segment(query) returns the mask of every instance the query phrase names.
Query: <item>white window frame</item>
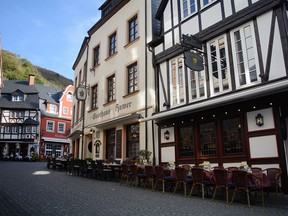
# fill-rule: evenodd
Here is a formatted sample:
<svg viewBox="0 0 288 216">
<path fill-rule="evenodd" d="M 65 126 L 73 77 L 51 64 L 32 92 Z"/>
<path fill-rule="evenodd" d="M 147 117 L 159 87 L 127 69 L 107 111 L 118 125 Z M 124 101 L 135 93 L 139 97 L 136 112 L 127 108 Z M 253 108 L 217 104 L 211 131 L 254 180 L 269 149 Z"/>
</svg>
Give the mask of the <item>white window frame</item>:
<svg viewBox="0 0 288 216">
<path fill-rule="evenodd" d="M 57 106 L 54 104 L 50 104 L 50 113 L 57 113 Z"/>
<path fill-rule="evenodd" d="M 68 114 L 68 107 L 64 106 L 63 109 L 63 114 Z"/>
<path fill-rule="evenodd" d="M 194 71 L 187 67 L 188 73 L 188 86 L 189 98 L 189 102 L 194 102 L 202 99 L 207 98 L 206 78 L 206 74 L 204 70 L 202 71 Z M 193 97 L 192 91 L 195 89 L 196 91 L 196 97 Z M 194 81 L 196 87 L 192 89 L 192 81 Z M 204 95 L 201 95 L 201 89 L 203 89 L 204 93 Z M 192 74 L 190 73 L 194 73 L 194 78 L 192 78 Z M 200 75 L 201 73 L 201 77 Z M 202 82 L 204 83 L 201 83 Z"/>
<path fill-rule="evenodd" d="M 185 18 L 189 17 L 194 14 L 197 13 L 198 10 L 197 5 L 197 0 L 181 0 L 180 6 L 181 8 L 181 14 L 182 20 L 187 19 Z M 184 8 L 183 6 L 185 2 L 187 5 L 187 15 L 185 16 L 184 12 Z M 195 11 L 191 11 L 191 1 L 194 1 L 195 9 Z"/>
<path fill-rule="evenodd" d="M 66 127 L 66 123 L 62 122 L 58 122 L 58 133 L 65 133 Z M 60 125 L 63 125 L 63 131 L 60 130 Z"/>
<path fill-rule="evenodd" d="M 72 92 L 68 92 L 67 95 L 67 101 L 72 101 L 73 99 L 73 93 Z"/>
<path fill-rule="evenodd" d="M 173 107 L 181 105 L 185 103 L 186 101 L 186 93 L 185 88 L 186 90 L 185 83 L 186 83 L 185 76 L 185 71 L 184 58 L 182 55 L 181 57 L 175 58 L 170 60 L 169 64 L 170 70 L 170 88 L 171 102 L 171 106 Z M 175 60 L 175 77 L 173 74 L 173 65 L 172 65 Z M 181 92 L 182 90 L 183 92 L 183 93 Z M 173 99 L 175 98 L 176 100 Z"/>
<path fill-rule="evenodd" d="M 54 132 L 55 130 L 55 121 L 50 121 L 49 119 L 46 123 L 46 131 L 50 132 Z M 52 124 L 53 129 L 51 129 L 53 130 L 49 129 L 49 123 L 53 123 Z"/>
<path fill-rule="evenodd" d="M 260 73 L 258 58 L 256 41 L 255 38 L 255 34 L 254 27 L 252 22 L 250 22 L 235 29 L 230 32 L 231 39 L 232 51 L 234 66 L 234 72 L 236 87 L 237 88 L 247 87 L 248 86 L 257 84 L 261 81 L 259 77 Z M 247 52 L 246 48 L 246 44 L 244 41 L 244 29 L 249 26 L 250 26 L 251 30 L 250 28 L 252 38 L 253 52 L 255 63 L 256 72 L 256 76 L 253 78 L 256 78 L 256 81 L 251 82 L 250 71 L 248 65 Z M 238 31 L 240 32 L 242 49 L 243 53 L 243 57 L 245 76 L 246 84 L 241 85 L 240 81 L 239 80 L 238 67 L 238 63 L 236 54 L 236 49 L 234 37 L 234 33 L 236 32 Z"/>
<path fill-rule="evenodd" d="M 207 42 L 207 48 L 208 62 L 210 86 L 211 95 L 216 95 L 227 91 L 231 91 L 231 81 L 229 64 L 228 47 L 227 39 L 225 35 L 222 35 L 212 40 Z M 219 42 L 222 38 L 224 40 L 225 48 L 226 71 L 226 77 L 227 78 L 223 79 L 222 68 L 222 60 L 220 54 L 220 47 Z M 216 62 L 217 63 L 218 79 L 218 83 L 219 89 L 216 93 L 214 90 L 214 83 L 217 84 L 214 81 L 213 69 L 212 64 Z M 216 50 L 215 56 L 211 57 L 211 46 L 209 46 L 213 43 L 215 43 L 215 52 Z M 229 88 L 225 89 L 223 87 L 226 81 L 228 85 L 228 87 Z"/>
</svg>

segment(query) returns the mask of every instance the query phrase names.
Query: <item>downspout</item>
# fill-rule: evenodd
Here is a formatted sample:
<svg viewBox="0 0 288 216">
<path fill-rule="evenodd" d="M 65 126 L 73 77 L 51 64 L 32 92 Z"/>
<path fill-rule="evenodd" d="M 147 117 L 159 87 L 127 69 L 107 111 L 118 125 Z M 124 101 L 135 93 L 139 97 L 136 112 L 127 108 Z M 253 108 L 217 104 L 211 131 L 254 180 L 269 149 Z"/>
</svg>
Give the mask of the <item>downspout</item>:
<svg viewBox="0 0 288 216">
<path fill-rule="evenodd" d="M 147 85 L 148 87 L 147 79 L 148 73 L 147 69 L 148 65 L 147 54 L 147 46 L 146 48 L 147 42 L 147 24 L 145 26 L 145 46 L 144 44 L 145 50 L 145 118 L 146 118 L 148 114 L 147 111 L 148 105 L 147 107 L 148 100 Z M 148 149 L 148 140 L 147 136 L 148 136 L 147 122 L 145 122 L 145 148 L 146 152 Z M 147 23 L 147 5 L 147 1 L 145 1 L 145 23 Z"/>
<path fill-rule="evenodd" d="M 154 120 L 151 121 L 152 125 L 152 140 L 153 152 L 152 150 L 153 166 L 157 165 L 156 164 L 155 149 L 155 141 L 154 126 Z M 155 55 L 154 48 L 152 48 L 149 46 L 148 45 L 149 50 L 152 54 L 152 58 L 153 68 L 155 78 L 153 79 L 155 80 L 154 85 L 155 90 L 157 86 L 156 83 L 156 72 L 155 59 Z M 148 121 L 144 122 L 147 124 L 148 124 Z"/>
<path fill-rule="evenodd" d="M 81 158 L 83 161 L 84 157 L 84 131 L 85 123 L 84 125 L 85 115 L 85 110 L 86 100 L 87 98 L 82 102 L 84 103 L 82 107 L 83 108 L 82 113 L 82 143 Z M 87 38 L 86 57 L 86 67 L 84 85 L 87 92 L 87 82 L 88 66 L 88 59 L 89 49 L 89 45 L 90 37 Z M 87 93 L 86 92 L 86 97 L 87 97 Z"/>
</svg>

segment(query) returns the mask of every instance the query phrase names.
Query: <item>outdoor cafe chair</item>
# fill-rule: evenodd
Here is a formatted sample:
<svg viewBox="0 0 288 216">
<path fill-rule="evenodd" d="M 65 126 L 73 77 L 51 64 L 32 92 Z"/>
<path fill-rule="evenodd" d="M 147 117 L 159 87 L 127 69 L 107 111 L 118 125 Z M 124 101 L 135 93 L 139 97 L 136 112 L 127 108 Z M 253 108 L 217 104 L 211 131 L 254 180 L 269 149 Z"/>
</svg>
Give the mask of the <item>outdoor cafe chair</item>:
<svg viewBox="0 0 288 216">
<path fill-rule="evenodd" d="M 97 170 L 98 170 L 97 175 L 100 179 L 101 180 L 107 180 L 111 178 L 112 174 L 112 170 L 107 168 L 104 168 L 104 165 L 102 160 L 96 160 Z"/>
<path fill-rule="evenodd" d="M 262 168 L 258 167 L 251 167 L 252 174 L 253 173 L 261 173 L 262 172 Z"/>
<path fill-rule="evenodd" d="M 126 185 L 128 185 L 131 175 L 131 173 L 129 169 L 129 165 L 125 164 L 122 164 L 121 167 L 121 176 L 120 185 L 122 185 L 123 181 L 126 181 Z"/>
<path fill-rule="evenodd" d="M 181 167 L 177 167 L 175 168 L 176 176 L 176 180 L 175 178 L 176 184 L 174 190 L 174 194 L 177 191 L 179 183 L 181 187 L 181 183 L 182 184 L 184 189 L 184 194 L 186 197 L 186 193 L 187 183 L 192 183 L 192 179 L 188 177 L 189 169 L 186 168 L 182 166 Z"/>
<path fill-rule="evenodd" d="M 258 176 L 251 174 L 253 173 L 249 173 L 250 177 L 250 178 L 249 180 L 248 172 L 244 170 L 233 170 L 232 172 L 232 176 L 234 185 L 234 189 L 231 201 L 231 204 L 233 204 L 236 192 L 242 192 L 241 196 L 242 194 L 243 196 L 243 192 L 245 193 L 249 207 L 251 206 L 250 199 L 250 192 L 255 191 L 255 192 L 260 191 L 262 196 L 262 206 L 264 206 L 263 184 L 264 183 L 258 184 L 257 183 L 258 186 L 256 186 L 256 182 L 251 182 L 252 178 L 251 177 L 253 177 L 260 181 L 263 181 L 262 178 L 256 177 Z"/>
<path fill-rule="evenodd" d="M 210 180 L 209 181 L 204 179 L 204 169 L 200 167 L 193 167 L 192 169 L 191 167 L 192 177 L 192 181 L 193 183 L 190 191 L 189 196 L 191 196 L 193 192 L 195 187 L 198 186 L 200 189 L 202 195 L 202 199 L 204 199 L 205 193 L 205 188 L 209 186 L 212 186 L 212 184 Z"/>
<path fill-rule="evenodd" d="M 144 173 L 142 172 L 144 171 L 140 172 L 139 171 L 138 166 L 134 164 L 131 164 L 130 167 L 131 172 L 131 176 L 129 184 L 129 186 L 131 186 L 134 180 L 134 185 L 135 187 L 138 181 L 139 186 L 140 184 L 141 179 L 145 179 L 146 177 Z"/>
<path fill-rule="evenodd" d="M 154 167 L 150 165 L 146 165 L 144 169 L 145 169 L 145 173 L 146 177 L 144 185 L 144 190 L 145 190 L 148 183 L 151 183 L 152 186 L 151 187 L 153 191 L 155 177 L 154 172 Z"/>
<path fill-rule="evenodd" d="M 225 190 L 226 198 L 226 202 L 228 205 L 229 199 L 229 189 L 232 185 L 228 183 L 228 171 L 225 169 L 219 168 L 217 168 L 213 170 L 213 172 L 215 180 L 215 187 L 212 199 L 213 201 L 215 197 L 218 190 L 218 189 L 222 189 L 221 188 Z"/>
<path fill-rule="evenodd" d="M 262 171 L 262 173 L 266 174 L 270 182 L 270 187 L 269 185 L 266 189 L 269 191 L 275 191 L 276 193 L 276 197 L 278 197 L 279 192 L 280 194 L 281 195 L 279 196 L 284 197 L 281 187 L 281 178 L 282 170 L 279 168 L 267 168 Z"/>
<path fill-rule="evenodd" d="M 162 183 L 162 193 L 165 193 L 165 189 L 166 183 L 170 183 L 175 182 L 175 177 L 171 175 L 167 176 L 168 175 L 165 175 L 164 169 L 163 167 L 158 165 L 159 166 L 155 166 L 154 170 L 155 169 L 156 180 L 153 190 L 154 192 L 156 188 L 158 184 L 158 183 Z"/>
</svg>

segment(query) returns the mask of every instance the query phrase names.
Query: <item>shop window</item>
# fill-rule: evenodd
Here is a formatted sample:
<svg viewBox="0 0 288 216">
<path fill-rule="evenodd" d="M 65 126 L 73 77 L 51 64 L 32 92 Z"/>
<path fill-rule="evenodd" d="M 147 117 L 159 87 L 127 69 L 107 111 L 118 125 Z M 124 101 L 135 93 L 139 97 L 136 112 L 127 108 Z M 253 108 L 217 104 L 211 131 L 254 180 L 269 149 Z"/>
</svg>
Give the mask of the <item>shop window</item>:
<svg viewBox="0 0 288 216">
<path fill-rule="evenodd" d="M 116 158 L 121 158 L 122 148 L 122 130 L 117 130 L 116 133 Z"/>
<path fill-rule="evenodd" d="M 204 123 L 199 125 L 199 136 L 200 152 L 200 156 L 215 156 L 216 154 L 216 130 L 215 123 L 213 122 L 207 122 L 209 123 Z"/>
<path fill-rule="evenodd" d="M 193 127 L 191 126 L 187 127 L 181 127 L 179 130 L 180 137 L 179 138 L 179 150 L 180 158 L 190 157 L 194 157 L 194 134 Z"/>
<path fill-rule="evenodd" d="M 231 119 L 223 120 L 223 139 L 224 151 L 224 155 L 227 156 L 243 154 L 243 146 L 241 138 L 242 137 L 241 128 L 241 122 L 240 118 L 235 118 Z"/>
</svg>

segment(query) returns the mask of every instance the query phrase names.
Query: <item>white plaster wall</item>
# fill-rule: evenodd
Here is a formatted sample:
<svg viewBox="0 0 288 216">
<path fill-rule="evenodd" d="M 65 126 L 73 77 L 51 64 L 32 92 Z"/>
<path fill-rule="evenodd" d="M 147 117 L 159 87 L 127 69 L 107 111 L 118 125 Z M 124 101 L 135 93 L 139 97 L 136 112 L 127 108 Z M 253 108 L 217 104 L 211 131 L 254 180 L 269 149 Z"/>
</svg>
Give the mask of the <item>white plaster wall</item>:
<svg viewBox="0 0 288 216">
<path fill-rule="evenodd" d="M 225 17 L 228 17 L 232 15 L 232 10 L 231 1 L 229 0 L 224 0 L 224 7 Z"/>
<path fill-rule="evenodd" d="M 169 1 L 166 6 L 163 16 L 164 24 L 164 31 L 166 31 L 172 28 L 172 23 L 171 10 L 170 1 Z"/>
<path fill-rule="evenodd" d="M 276 78 L 286 77 L 286 72 L 285 67 L 282 47 L 281 43 L 281 39 L 279 29 L 278 23 L 277 19 L 276 19 L 273 46 L 272 56 L 270 72 L 269 76 L 269 80 L 278 79 Z"/>
<path fill-rule="evenodd" d="M 258 17 L 257 18 L 257 22 L 259 33 L 260 38 L 262 55 L 263 61 L 263 65 L 266 65 L 267 60 L 267 56 L 269 43 L 269 37 L 271 29 L 271 25 L 272 13 L 271 11 L 268 12 Z"/>
<path fill-rule="evenodd" d="M 174 161 L 175 163 L 175 147 L 173 146 L 169 146 L 171 147 L 161 147 L 161 158 L 162 156 L 161 160 L 162 160 L 161 162 L 165 163 L 170 161 Z"/>
<path fill-rule="evenodd" d="M 239 0 L 241 1 L 237 0 L 235 2 L 234 0 L 235 7 L 235 11 L 238 12 L 248 6 L 248 0 Z"/>
<path fill-rule="evenodd" d="M 165 49 L 167 49 L 173 46 L 172 36 L 173 38 L 172 32 L 170 32 L 164 35 L 165 46 Z"/>
<path fill-rule="evenodd" d="M 179 24 L 178 21 L 178 2 L 177 4 L 178 1 L 173 0 L 172 2 L 173 6 L 172 4 L 173 10 L 173 22 L 174 26 L 178 25 Z"/>
<path fill-rule="evenodd" d="M 222 20 L 222 16 L 220 10 L 221 12 L 221 7 L 220 3 L 219 3 L 215 5 L 202 13 L 201 12 L 202 28 L 203 30 Z"/>
<path fill-rule="evenodd" d="M 190 20 L 182 24 L 184 25 L 181 26 L 181 30 L 182 34 L 191 34 L 193 35 L 199 32 L 198 16 L 191 18 Z"/>
<path fill-rule="evenodd" d="M 249 140 L 250 152 L 250 156 L 253 160 L 253 158 L 278 157 L 277 147 L 277 143 L 276 136 L 274 135 L 270 135 L 268 136 L 254 137 L 250 137 Z"/>
<path fill-rule="evenodd" d="M 247 116 L 248 132 L 258 131 L 261 130 L 270 129 L 274 129 L 275 127 L 273 115 L 272 108 L 266 108 L 268 109 L 263 109 L 250 112 L 247 112 Z M 264 121 L 264 125 L 260 126 L 256 125 L 255 117 L 260 113 L 263 117 Z"/>
</svg>

